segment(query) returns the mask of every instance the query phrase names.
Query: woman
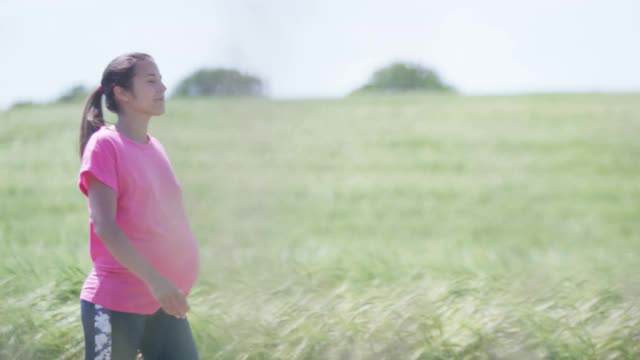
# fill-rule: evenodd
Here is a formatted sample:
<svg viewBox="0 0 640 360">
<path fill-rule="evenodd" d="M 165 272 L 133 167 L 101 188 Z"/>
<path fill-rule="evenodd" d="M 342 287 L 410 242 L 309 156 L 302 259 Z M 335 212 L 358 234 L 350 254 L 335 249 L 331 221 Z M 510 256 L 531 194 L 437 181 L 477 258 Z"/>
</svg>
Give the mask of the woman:
<svg viewBox="0 0 640 360">
<path fill-rule="evenodd" d="M 83 113 L 80 136 L 81 167 L 79 175 L 79 188 L 88 197 L 90 230 L 90 251 L 93 267 L 84 284 L 81 294 L 81 312 L 85 338 L 85 359 L 134 359 L 139 351 L 147 359 L 197 359 L 198 355 L 186 314 L 189 309 L 187 297 L 198 276 L 199 266 L 198 250 L 184 208 L 180 186 L 161 143 L 147 132 L 150 118 L 164 113 L 166 88 L 153 57 L 140 53 L 131 53 L 119 56 L 109 63 L 103 74 L 100 86 L 89 97 Z M 118 115 L 116 126 L 106 126 L 102 110 L 103 95 L 108 109 Z"/>
</svg>

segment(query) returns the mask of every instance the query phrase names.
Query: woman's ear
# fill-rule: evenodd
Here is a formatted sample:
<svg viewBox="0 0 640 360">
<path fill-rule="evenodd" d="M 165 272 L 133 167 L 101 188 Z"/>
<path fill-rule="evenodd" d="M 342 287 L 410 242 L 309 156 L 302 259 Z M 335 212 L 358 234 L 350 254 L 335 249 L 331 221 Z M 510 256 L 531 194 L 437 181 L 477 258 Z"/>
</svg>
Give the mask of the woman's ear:
<svg viewBox="0 0 640 360">
<path fill-rule="evenodd" d="M 119 86 L 115 86 L 114 89 L 114 95 L 117 101 L 126 102 L 129 100 L 129 94 L 127 90 Z"/>
</svg>

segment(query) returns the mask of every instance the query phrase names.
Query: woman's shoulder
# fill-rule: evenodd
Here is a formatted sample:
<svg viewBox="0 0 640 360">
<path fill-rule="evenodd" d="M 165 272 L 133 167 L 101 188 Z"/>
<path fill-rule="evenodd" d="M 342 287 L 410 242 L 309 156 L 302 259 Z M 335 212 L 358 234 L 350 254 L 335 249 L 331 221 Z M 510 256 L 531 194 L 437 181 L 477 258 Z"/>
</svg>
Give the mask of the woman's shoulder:
<svg viewBox="0 0 640 360">
<path fill-rule="evenodd" d="M 117 146 L 117 133 L 106 126 L 103 126 L 90 136 L 90 137 L 87 143 L 87 147 L 92 149 L 98 147 L 112 147 Z"/>
<path fill-rule="evenodd" d="M 110 125 L 103 125 L 96 131 L 94 135 L 98 135 L 98 137 L 107 138 L 115 138 L 117 135 L 117 131 L 114 126 Z"/>
</svg>

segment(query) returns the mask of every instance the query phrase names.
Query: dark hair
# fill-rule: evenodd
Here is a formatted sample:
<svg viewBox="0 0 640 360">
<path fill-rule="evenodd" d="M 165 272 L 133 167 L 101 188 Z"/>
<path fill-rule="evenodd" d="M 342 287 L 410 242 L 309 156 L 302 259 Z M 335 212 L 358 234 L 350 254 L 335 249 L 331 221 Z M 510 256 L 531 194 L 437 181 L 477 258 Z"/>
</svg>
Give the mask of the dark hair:
<svg viewBox="0 0 640 360">
<path fill-rule="evenodd" d="M 80 157 L 82 157 L 85 147 L 90 137 L 94 133 L 101 127 L 105 125 L 105 121 L 102 109 L 102 95 L 105 95 L 107 109 L 114 113 L 118 113 L 118 105 L 115 100 L 114 87 L 119 86 L 128 90 L 132 90 L 132 81 L 135 75 L 135 67 L 138 62 L 145 61 L 153 61 L 153 59 L 149 54 L 135 52 L 121 55 L 111 61 L 107 66 L 102 75 L 101 86 L 92 92 L 89 96 L 86 102 L 81 121 L 79 143 Z"/>
</svg>

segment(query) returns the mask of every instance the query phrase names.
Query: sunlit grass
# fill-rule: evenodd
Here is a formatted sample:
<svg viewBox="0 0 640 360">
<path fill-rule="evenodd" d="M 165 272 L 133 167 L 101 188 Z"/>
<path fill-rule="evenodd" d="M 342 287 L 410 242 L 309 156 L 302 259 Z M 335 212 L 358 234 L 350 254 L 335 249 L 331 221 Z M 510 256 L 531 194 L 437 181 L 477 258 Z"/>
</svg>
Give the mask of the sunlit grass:
<svg viewBox="0 0 640 360">
<path fill-rule="evenodd" d="M 363 97 L 341 100 L 277 101 L 242 99 L 173 99 L 166 115 L 152 120 L 151 132 L 164 143 L 184 190 L 189 215 L 201 248 L 202 272 L 190 300 L 190 321 L 203 359 L 385 359 L 480 358 L 514 359 L 635 358 L 640 356 L 640 281 L 637 256 L 640 247 L 639 95 L 558 95 L 503 97 L 409 96 Z M 23 359 L 80 358 L 83 349 L 78 294 L 89 267 L 86 201 L 77 189 L 77 133 L 81 104 L 16 109 L 0 114 L 0 244 L 2 251 L 0 282 L 0 358 Z"/>
</svg>

